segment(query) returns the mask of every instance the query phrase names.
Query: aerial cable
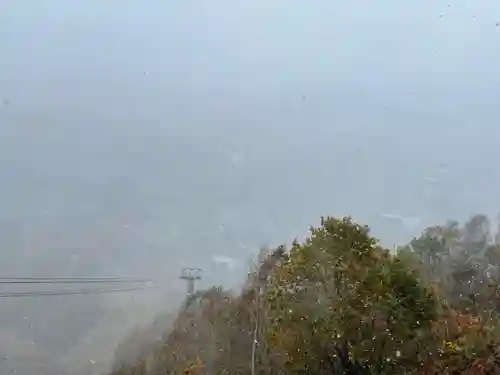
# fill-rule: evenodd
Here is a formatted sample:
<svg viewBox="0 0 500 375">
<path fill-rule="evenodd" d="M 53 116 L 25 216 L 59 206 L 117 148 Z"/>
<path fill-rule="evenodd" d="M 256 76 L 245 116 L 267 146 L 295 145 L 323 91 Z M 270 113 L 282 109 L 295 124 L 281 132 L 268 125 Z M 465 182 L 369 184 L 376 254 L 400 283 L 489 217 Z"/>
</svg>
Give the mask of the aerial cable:
<svg viewBox="0 0 500 375">
<path fill-rule="evenodd" d="M 50 291 L 41 291 L 19 292 L 10 292 L 0 293 L 0 298 L 11 298 L 30 297 L 53 296 L 76 295 L 101 294 L 106 293 L 129 292 L 144 290 L 153 288 L 149 286 L 147 287 L 124 288 L 90 289 L 64 290 Z"/>
<path fill-rule="evenodd" d="M 75 284 L 98 283 L 150 283 L 152 280 L 140 279 L 125 279 L 97 278 L 93 279 L 89 278 L 0 278 L 0 284 Z"/>
</svg>

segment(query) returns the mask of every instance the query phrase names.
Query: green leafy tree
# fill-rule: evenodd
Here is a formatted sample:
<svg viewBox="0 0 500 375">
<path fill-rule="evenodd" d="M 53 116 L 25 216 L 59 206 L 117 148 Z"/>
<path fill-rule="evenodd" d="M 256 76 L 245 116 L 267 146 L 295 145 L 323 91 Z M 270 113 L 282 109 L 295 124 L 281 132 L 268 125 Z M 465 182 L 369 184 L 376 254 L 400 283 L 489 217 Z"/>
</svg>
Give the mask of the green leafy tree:
<svg viewBox="0 0 500 375">
<path fill-rule="evenodd" d="M 284 370 L 299 374 L 330 374 L 338 371 L 377 374 L 382 374 L 418 371 L 420 365 L 434 345 L 430 332 L 431 325 L 436 318 L 436 302 L 430 290 L 420 285 L 414 272 L 380 246 L 369 234 L 368 227 L 356 224 L 349 218 L 339 219 L 323 218 L 320 227 L 311 229 L 311 236 L 303 243 L 294 243 L 288 260 L 277 269 L 267 293 L 267 298 L 272 306 L 267 340 L 273 344 L 273 358 Z"/>
<path fill-rule="evenodd" d="M 490 294 L 492 285 L 497 285 L 500 278 L 500 247 L 494 240 L 490 231 L 491 223 L 485 215 L 473 215 L 462 227 L 457 221 L 451 221 L 442 226 L 435 226 L 427 228 L 421 235 L 399 250 L 400 257 L 408 259 L 419 259 L 414 264 L 419 271 L 420 278 L 427 283 L 439 283 L 441 292 L 453 306 L 462 310 L 476 308 L 477 302 Z"/>
<path fill-rule="evenodd" d="M 473 215 L 462 227 L 455 221 L 443 226 L 430 227 L 408 245 L 400 249 L 398 256 L 404 259 L 421 259 L 417 268 L 422 280 L 437 284 L 437 289 L 441 294 L 439 319 L 432 329 L 440 345 L 438 356 L 434 355 L 425 370 L 425 374 L 485 374 L 500 374 L 499 340 L 500 328 L 498 312 L 500 305 L 497 273 L 499 254 L 498 246 L 490 232 L 490 222 L 485 215 Z M 439 259 L 439 267 L 437 273 L 432 263 L 423 261 L 421 254 L 437 254 L 444 254 Z M 433 272 L 436 278 L 429 277 Z"/>
<path fill-rule="evenodd" d="M 113 375 L 201 374 L 268 375 L 294 374 L 301 375 L 384 375 L 407 374 L 432 375 L 500 375 L 500 293 L 498 272 L 500 254 L 498 236 L 491 235 L 489 221 L 482 215 L 475 215 L 462 227 L 457 221 L 427 228 L 422 234 L 394 254 L 380 246 L 370 234 L 368 227 L 357 224 L 350 219 L 323 218 L 319 227 L 311 229 L 310 236 L 302 242 L 295 241 L 288 251 L 283 245 L 273 250 L 262 250 L 240 294 L 235 296 L 219 287 L 201 291 L 185 301 L 171 330 L 165 335 L 163 345 L 131 366 L 118 369 Z"/>
</svg>

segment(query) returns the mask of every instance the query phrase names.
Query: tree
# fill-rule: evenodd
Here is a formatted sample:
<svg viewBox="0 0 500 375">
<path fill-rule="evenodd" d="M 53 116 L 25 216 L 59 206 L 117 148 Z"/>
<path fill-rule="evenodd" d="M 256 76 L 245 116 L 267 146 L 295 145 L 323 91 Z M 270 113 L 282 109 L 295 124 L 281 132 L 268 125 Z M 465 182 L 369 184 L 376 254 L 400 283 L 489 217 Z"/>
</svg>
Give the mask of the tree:
<svg viewBox="0 0 500 375">
<path fill-rule="evenodd" d="M 427 228 L 422 235 L 415 239 L 407 246 L 400 249 L 399 256 L 405 259 L 412 259 L 412 254 L 422 260 L 421 254 L 443 254 L 439 259 L 439 271 L 436 273 L 432 263 L 420 261 L 417 268 L 422 280 L 433 283 L 441 294 L 439 319 L 433 327 L 433 331 L 441 346 L 438 351 L 439 357 L 435 356 L 426 369 L 425 374 L 500 374 L 499 359 L 499 346 L 500 322 L 498 314 L 500 303 L 500 294 L 498 290 L 498 244 L 493 242 L 488 218 L 483 215 L 474 215 L 462 227 L 456 222 L 451 222 L 446 225 Z M 438 279 L 429 277 L 434 272 Z"/>
<path fill-rule="evenodd" d="M 201 291 L 185 301 L 170 332 L 166 333 L 163 345 L 131 367 L 119 369 L 114 375 L 198 374 L 217 375 L 225 374 L 246 375 L 382 375 L 408 374 L 431 375 L 500 375 L 500 292 L 497 269 L 500 257 L 499 243 L 492 239 L 487 218 L 477 214 L 462 227 L 457 221 L 431 227 L 394 254 L 384 248 L 370 235 L 368 227 L 357 224 L 350 218 L 322 218 L 320 226 L 311 229 L 309 238 L 300 243 L 296 240 L 289 250 L 283 246 L 270 250 L 262 250 L 239 296 L 217 287 Z"/>
<path fill-rule="evenodd" d="M 457 221 L 450 221 L 444 225 L 430 227 L 424 230 L 421 235 L 399 250 L 400 256 L 409 259 L 413 256 L 419 259 L 417 268 L 421 279 L 427 283 L 440 283 L 440 289 L 446 298 L 455 308 L 464 309 L 476 308 L 473 306 L 486 295 L 490 295 L 492 284 L 497 285 L 500 278 L 500 246 L 494 242 L 490 229 L 490 223 L 487 217 L 483 215 L 473 215 L 462 227 Z"/>
<path fill-rule="evenodd" d="M 310 237 L 303 243 L 294 242 L 288 260 L 277 269 L 266 295 L 271 306 L 267 340 L 273 344 L 272 358 L 285 370 L 299 374 L 330 374 L 339 370 L 358 373 L 383 374 L 416 371 L 434 344 L 430 334 L 431 325 L 436 318 L 436 302 L 430 290 L 420 285 L 415 274 L 400 261 L 378 245 L 376 240 L 370 236 L 368 228 L 354 223 L 350 218 L 339 219 L 328 218 L 322 219 L 320 228 L 312 228 Z"/>
</svg>

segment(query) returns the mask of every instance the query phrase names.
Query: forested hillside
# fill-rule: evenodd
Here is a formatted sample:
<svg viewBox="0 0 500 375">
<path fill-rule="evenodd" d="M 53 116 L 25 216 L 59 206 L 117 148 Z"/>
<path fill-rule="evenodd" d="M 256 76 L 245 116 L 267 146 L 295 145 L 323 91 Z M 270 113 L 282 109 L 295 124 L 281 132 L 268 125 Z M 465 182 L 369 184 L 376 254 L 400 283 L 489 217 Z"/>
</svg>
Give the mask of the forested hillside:
<svg viewBox="0 0 500 375">
<path fill-rule="evenodd" d="M 492 225 L 486 216 L 475 215 L 463 225 L 451 221 L 443 225 L 428 228 L 418 237 L 395 251 L 384 249 L 370 233 L 368 227 L 357 224 L 350 218 L 323 218 L 319 226 L 311 229 L 309 237 L 302 242 L 295 241 L 290 248 L 282 246 L 270 251 L 262 251 L 241 292 L 237 294 L 215 287 L 192 296 L 181 309 L 171 330 L 165 334 L 163 342 L 140 360 L 116 370 L 112 375 L 177 374 L 467 374 L 500 374 L 500 300 L 499 295 L 500 235 L 491 230 Z"/>
</svg>

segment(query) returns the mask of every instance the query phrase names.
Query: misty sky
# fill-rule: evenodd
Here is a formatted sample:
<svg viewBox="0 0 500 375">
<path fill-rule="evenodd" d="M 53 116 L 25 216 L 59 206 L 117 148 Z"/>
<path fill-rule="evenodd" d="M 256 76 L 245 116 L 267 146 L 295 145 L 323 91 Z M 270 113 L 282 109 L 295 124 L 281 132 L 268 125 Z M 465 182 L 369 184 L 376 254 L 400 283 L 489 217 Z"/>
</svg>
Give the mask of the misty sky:
<svg viewBox="0 0 500 375">
<path fill-rule="evenodd" d="M 494 216 L 500 211 L 500 171 L 500 5 L 494 0 L 467 1 L 300 1 L 265 0 L 175 1 L 55 0 L 33 1 L 0 0 L 0 271 L 4 274 L 52 276 L 133 275 L 175 280 L 181 266 L 204 267 L 206 284 L 241 282 L 248 261 L 261 245 L 281 243 L 302 235 L 323 215 L 350 215 L 371 225 L 374 233 L 388 245 L 404 241 L 427 225 L 480 212 Z M 231 272 L 212 260 L 233 257 L 241 264 Z"/>
<path fill-rule="evenodd" d="M 215 2 L 121 1 L 63 1 L 23 2 L 3 0 L 0 34 L 0 95 L 3 99 L 0 115 L 0 162 L 2 177 L 1 218 L 19 231 L 34 233 L 56 243 L 48 233 L 76 223 L 69 233 L 58 240 L 64 248 L 116 247 L 114 256 L 130 241 L 138 248 L 168 246 L 168 230 L 185 233 L 183 225 L 192 217 L 192 229 L 201 237 L 203 225 L 208 234 L 206 253 L 217 251 L 218 216 L 253 222 L 241 230 L 252 244 L 287 241 L 323 214 L 351 214 L 381 229 L 377 235 L 388 241 L 400 239 L 389 235 L 400 224 L 378 217 L 387 213 L 421 218 L 426 222 L 479 211 L 496 212 L 499 206 L 496 190 L 499 137 L 500 57 L 500 7 L 493 1 L 348 2 L 226 1 Z M 83 231 L 95 232 L 86 245 L 80 243 Z M 264 231 L 266 221 L 278 231 Z M 22 245 L 27 252 L 32 243 L 26 239 Z M 90 228 L 100 220 L 100 233 Z"/>
</svg>

